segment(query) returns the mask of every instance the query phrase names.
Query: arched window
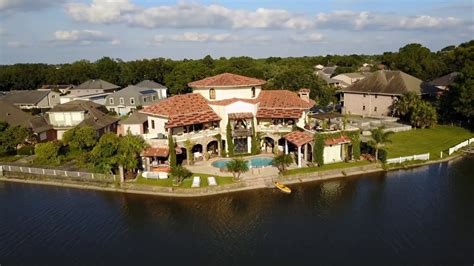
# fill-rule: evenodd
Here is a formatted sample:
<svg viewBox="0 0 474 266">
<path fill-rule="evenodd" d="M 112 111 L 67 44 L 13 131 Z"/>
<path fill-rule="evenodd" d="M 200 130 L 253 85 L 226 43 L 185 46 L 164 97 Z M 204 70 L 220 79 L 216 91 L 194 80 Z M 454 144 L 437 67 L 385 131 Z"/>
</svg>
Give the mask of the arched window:
<svg viewBox="0 0 474 266">
<path fill-rule="evenodd" d="M 216 93 L 214 88 L 211 88 L 209 91 L 209 97 L 211 100 L 216 99 Z"/>
<path fill-rule="evenodd" d="M 253 87 L 251 88 L 252 98 L 255 98 L 256 96 L 256 91 L 255 87 Z"/>
</svg>

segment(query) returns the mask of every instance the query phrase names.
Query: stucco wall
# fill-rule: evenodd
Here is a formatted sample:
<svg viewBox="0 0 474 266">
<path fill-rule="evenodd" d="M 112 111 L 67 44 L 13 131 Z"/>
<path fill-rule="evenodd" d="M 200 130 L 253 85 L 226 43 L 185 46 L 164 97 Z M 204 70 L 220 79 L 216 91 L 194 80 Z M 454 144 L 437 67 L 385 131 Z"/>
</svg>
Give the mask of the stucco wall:
<svg viewBox="0 0 474 266">
<path fill-rule="evenodd" d="M 347 114 L 353 114 L 369 116 L 390 116 L 390 107 L 393 103 L 396 98 L 389 95 L 360 94 L 356 93 L 344 93 L 344 103 L 343 112 Z M 365 110 L 363 109 L 365 105 Z"/>
<path fill-rule="evenodd" d="M 148 128 L 149 134 L 156 134 L 161 133 L 167 135 L 167 129 L 165 129 L 165 124 L 168 120 L 165 118 L 158 117 L 149 115 L 148 118 Z M 151 121 L 154 121 L 154 129 L 153 126 L 153 122 Z"/>
<path fill-rule="evenodd" d="M 261 91 L 261 86 L 255 86 L 255 97 L 252 97 L 252 92 L 251 87 L 225 88 L 214 88 L 216 93 L 216 99 L 214 100 L 220 100 L 234 98 L 239 98 L 250 99 L 258 97 L 258 96 Z M 194 88 L 192 93 L 197 93 L 202 95 L 205 99 L 211 100 L 209 97 L 209 92 L 211 88 Z"/>
<path fill-rule="evenodd" d="M 341 145 L 339 144 L 340 145 L 325 146 L 323 154 L 324 162 L 326 164 L 338 162 L 340 162 L 342 161 L 341 154 Z"/>
</svg>

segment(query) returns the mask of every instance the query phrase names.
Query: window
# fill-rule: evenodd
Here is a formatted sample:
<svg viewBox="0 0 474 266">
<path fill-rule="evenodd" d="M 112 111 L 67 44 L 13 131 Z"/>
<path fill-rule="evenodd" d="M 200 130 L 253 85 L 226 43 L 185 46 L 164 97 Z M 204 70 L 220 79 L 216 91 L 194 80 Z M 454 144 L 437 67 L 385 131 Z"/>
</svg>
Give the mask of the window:
<svg viewBox="0 0 474 266">
<path fill-rule="evenodd" d="M 366 110 L 366 106 L 364 104 L 363 106 L 363 110 L 365 111 Z"/>
<path fill-rule="evenodd" d="M 211 100 L 216 99 L 216 93 L 214 88 L 211 88 L 209 91 L 209 97 Z"/>
<path fill-rule="evenodd" d="M 156 101 L 156 95 L 153 95 L 152 97 L 152 101 Z"/>
<path fill-rule="evenodd" d="M 367 95 L 368 94 L 363 94 L 364 99 Z"/>
<path fill-rule="evenodd" d="M 155 121 L 153 120 L 151 120 L 151 128 L 154 129 L 155 129 Z"/>
<path fill-rule="evenodd" d="M 146 103 L 148 99 L 146 98 L 148 97 L 143 97 L 143 102 Z"/>
<path fill-rule="evenodd" d="M 135 101 L 133 97 L 131 97 L 130 100 L 130 104 L 133 105 L 135 104 Z"/>
<path fill-rule="evenodd" d="M 379 95 L 375 95 L 376 100 L 378 96 Z"/>
<path fill-rule="evenodd" d="M 374 111 L 376 112 L 377 111 L 377 107 L 374 107 Z"/>
<path fill-rule="evenodd" d="M 109 104 L 114 104 L 114 99 L 113 98 L 109 98 Z"/>
<path fill-rule="evenodd" d="M 121 96 L 119 100 L 120 104 L 124 104 L 124 98 L 122 97 Z"/>
<path fill-rule="evenodd" d="M 53 100 L 56 96 L 57 95 L 52 95 Z"/>
<path fill-rule="evenodd" d="M 110 108 L 108 109 L 112 112 L 115 112 L 115 108 Z"/>
<path fill-rule="evenodd" d="M 256 91 L 255 87 L 252 87 L 251 90 L 252 94 L 252 98 L 255 98 L 256 96 Z"/>
</svg>

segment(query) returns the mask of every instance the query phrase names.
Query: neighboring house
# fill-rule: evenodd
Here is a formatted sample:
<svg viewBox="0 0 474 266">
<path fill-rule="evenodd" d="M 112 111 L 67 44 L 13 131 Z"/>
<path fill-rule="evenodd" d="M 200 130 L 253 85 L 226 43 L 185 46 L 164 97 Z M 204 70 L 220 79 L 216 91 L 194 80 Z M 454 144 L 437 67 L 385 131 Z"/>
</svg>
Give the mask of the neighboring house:
<svg viewBox="0 0 474 266">
<path fill-rule="evenodd" d="M 453 72 L 448 74 L 437 78 L 430 82 L 429 83 L 434 86 L 444 91 L 448 90 L 455 81 L 457 77 L 459 74 L 459 72 Z"/>
<path fill-rule="evenodd" d="M 166 135 L 172 135 L 181 151 L 178 156 L 182 158 L 186 154 L 184 144 L 187 140 L 191 140 L 194 144 L 191 151 L 197 159 L 205 153 L 218 156 L 222 148 L 229 152 L 229 146 L 227 142 L 227 127 L 229 123 L 231 130 L 230 134 L 234 147 L 234 153 L 251 153 L 251 142 L 253 131 L 258 132 L 262 140 L 260 145 L 271 148 L 270 153 L 273 149 L 282 151 L 287 147 L 286 151 L 296 151 L 297 147 L 293 145 L 285 145 L 285 140 L 282 136 L 293 131 L 297 128 L 304 128 L 307 114 L 314 103 L 309 97 L 309 89 L 302 89 L 297 93 L 286 90 L 261 90 L 266 81 L 228 73 L 225 73 L 187 84 L 193 89 L 193 93 L 173 96 L 157 103 L 143 108 L 139 112 L 148 115 L 148 134 L 143 134 L 151 148 L 143 152 L 146 168 L 158 161 L 162 164 L 167 146 Z M 304 153 L 305 158 L 311 154 L 311 149 L 305 144 Z M 155 154 L 154 150 L 161 152 Z"/>
<path fill-rule="evenodd" d="M 378 70 L 366 78 L 352 85 L 342 89 L 341 99 L 343 102 L 342 112 L 346 114 L 354 114 L 358 115 L 379 117 L 384 116 L 388 116 L 392 114 L 391 106 L 396 100 L 404 94 L 411 92 L 421 95 L 429 95 L 431 96 L 436 94 L 437 88 L 419 79 L 400 71 Z"/>
<path fill-rule="evenodd" d="M 61 93 L 62 94 L 66 94 L 70 89 L 74 88 L 74 85 L 68 84 L 70 85 L 44 85 L 39 89 L 37 90 L 42 91 L 56 91 Z"/>
<path fill-rule="evenodd" d="M 365 78 L 366 76 L 360 73 L 353 72 L 355 73 L 345 73 L 334 76 L 332 79 L 335 80 L 339 81 L 339 87 L 344 88 L 345 88 Z"/>
<path fill-rule="evenodd" d="M 143 88 L 156 90 L 158 92 L 159 98 L 160 99 L 168 98 L 167 97 L 167 87 L 166 87 L 163 85 L 153 81 L 149 80 L 144 80 L 134 85 L 137 87 Z"/>
<path fill-rule="evenodd" d="M 139 112 L 134 112 L 128 116 L 126 119 L 124 119 L 119 122 L 119 126 L 117 130 L 117 134 L 120 136 L 125 135 L 129 132 L 134 135 L 142 135 L 148 133 L 148 116 Z"/>
<path fill-rule="evenodd" d="M 323 65 L 319 64 L 317 65 L 315 65 L 314 68 L 317 72 L 317 70 L 321 70 L 325 67 Z"/>
<path fill-rule="evenodd" d="M 5 94 L 1 99 L 6 102 L 10 103 L 22 109 L 49 109 L 55 106 L 60 103 L 60 93 L 53 91 L 24 90 L 19 91 L 11 91 Z"/>
<path fill-rule="evenodd" d="M 82 100 L 91 101 L 100 104 L 105 104 L 105 100 L 106 96 L 120 89 L 120 87 L 111 83 L 104 81 L 100 79 L 93 80 L 89 80 L 69 90 L 69 94 L 61 97 L 61 103 L 66 103 L 72 101 L 78 100 Z"/>
<path fill-rule="evenodd" d="M 330 77 L 334 74 L 336 67 L 338 66 L 332 66 L 330 67 L 324 67 L 321 69 L 315 71 L 315 74 L 329 85 L 335 86 L 339 86 L 340 84 L 340 80 L 336 80 Z"/>
<path fill-rule="evenodd" d="M 88 101 L 76 100 L 67 103 L 58 105 L 47 112 L 47 122 L 53 127 L 57 134 L 57 139 L 62 139 L 64 132 L 77 126 L 89 126 L 93 128 L 97 131 L 97 137 L 98 137 L 107 132 L 111 132 L 116 133 L 117 129 L 118 119 L 104 113 L 104 106 Z"/>
<path fill-rule="evenodd" d="M 140 87 L 131 85 L 121 90 L 106 96 L 104 104 L 109 111 L 113 111 L 121 115 L 125 115 L 135 110 L 140 106 L 143 107 L 148 105 L 153 104 L 161 100 L 160 94 L 160 90 L 148 88 Z"/>
<path fill-rule="evenodd" d="M 38 116 L 33 116 L 28 113 L 23 111 L 16 106 L 10 103 L 0 100 L 0 121 L 5 121 L 11 126 L 22 126 L 31 129 L 33 133 L 37 136 L 39 141 L 47 141 L 56 139 L 55 131 L 53 129 L 47 122 L 44 117 Z"/>
</svg>

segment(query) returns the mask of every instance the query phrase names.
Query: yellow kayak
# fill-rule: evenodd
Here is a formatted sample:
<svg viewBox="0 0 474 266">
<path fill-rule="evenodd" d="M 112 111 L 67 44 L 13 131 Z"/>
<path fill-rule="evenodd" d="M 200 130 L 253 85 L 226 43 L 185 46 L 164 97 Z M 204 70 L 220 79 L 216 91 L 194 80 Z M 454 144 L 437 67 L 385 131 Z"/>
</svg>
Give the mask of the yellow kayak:
<svg viewBox="0 0 474 266">
<path fill-rule="evenodd" d="M 289 194 L 291 193 L 291 189 L 288 187 L 278 182 L 274 182 L 275 187 L 279 189 L 281 191 L 285 193 Z"/>
</svg>

